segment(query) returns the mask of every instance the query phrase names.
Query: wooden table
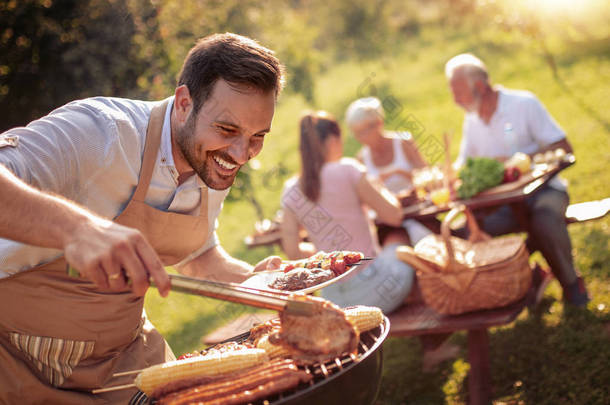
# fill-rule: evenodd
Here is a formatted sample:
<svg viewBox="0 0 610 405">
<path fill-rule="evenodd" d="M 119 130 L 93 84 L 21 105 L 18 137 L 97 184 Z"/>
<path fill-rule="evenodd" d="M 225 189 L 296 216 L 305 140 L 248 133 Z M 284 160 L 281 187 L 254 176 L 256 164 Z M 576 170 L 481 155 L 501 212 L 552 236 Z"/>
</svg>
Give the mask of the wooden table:
<svg viewBox="0 0 610 405">
<path fill-rule="evenodd" d="M 561 171 L 575 163 L 575 158 L 572 154 L 568 154 L 564 159 L 547 171 L 544 171 L 542 175 L 534 177 L 531 181 L 523 182 L 516 182 L 515 186 L 511 187 L 510 183 L 504 184 L 498 187 L 499 191 L 505 188 L 507 191 L 493 192 L 493 190 L 485 191 L 469 199 L 463 200 L 458 200 L 444 206 L 437 206 L 428 201 L 420 202 L 404 208 L 403 211 L 404 219 L 413 219 L 424 220 L 431 219 L 442 213 L 449 211 L 457 204 L 463 204 L 472 210 L 503 206 L 501 205 L 509 204 L 515 208 L 519 217 L 521 223 L 527 219 L 518 213 L 523 212 L 520 206 L 526 199 L 531 196 L 550 180 L 554 176 Z"/>
<path fill-rule="evenodd" d="M 486 405 L 491 404 L 491 386 L 489 356 L 489 343 L 488 328 L 505 324 L 512 322 L 528 304 L 533 303 L 536 295 L 535 291 L 533 286 L 523 299 L 501 308 L 477 311 L 459 315 L 443 315 L 436 312 L 422 302 L 405 305 L 389 316 L 391 326 L 389 336 L 412 336 L 431 335 L 454 332 L 464 330 L 468 331 L 468 359 L 470 366 L 468 388 L 470 405 Z"/>
<path fill-rule="evenodd" d="M 464 204 L 473 210 L 497 207 L 506 204 L 510 204 L 524 229 L 528 220 L 523 205 L 526 198 L 532 195 L 551 179 L 554 175 L 575 163 L 575 157 L 570 154 L 554 168 L 542 176 L 504 192 L 490 194 L 485 192 L 466 200 L 458 200 L 444 206 L 436 206 L 428 201 L 417 203 L 403 208 L 403 219 L 416 219 L 422 221 L 428 226 L 436 216 L 449 210 L 459 203 Z M 281 233 L 279 228 L 264 234 L 253 234 L 246 237 L 244 241 L 248 248 L 254 248 L 263 246 L 270 247 L 281 243 Z M 385 227 L 389 226 L 377 221 L 375 223 L 377 227 Z M 306 241 L 306 232 L 301 232 L 301 240 Z M 440 231 L 433 226 L 429 226 L 434 233 Z"/>
</svg>

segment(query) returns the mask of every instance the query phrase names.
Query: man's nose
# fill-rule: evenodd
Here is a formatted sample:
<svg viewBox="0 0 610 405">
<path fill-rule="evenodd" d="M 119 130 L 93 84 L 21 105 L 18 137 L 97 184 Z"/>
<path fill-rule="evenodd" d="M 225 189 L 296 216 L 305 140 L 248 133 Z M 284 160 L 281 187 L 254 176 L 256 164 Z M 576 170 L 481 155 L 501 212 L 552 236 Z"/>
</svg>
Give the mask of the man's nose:
<svg viewBox="0 0 610 405">
<path fill-rule="evenodd" d="M 249 157 L 249 139 L 245 136 L 239 136 L 232 142 L 228 152 L 231 157 L 237 164 L 242 165 L 248 161 Z"/>
</svg>

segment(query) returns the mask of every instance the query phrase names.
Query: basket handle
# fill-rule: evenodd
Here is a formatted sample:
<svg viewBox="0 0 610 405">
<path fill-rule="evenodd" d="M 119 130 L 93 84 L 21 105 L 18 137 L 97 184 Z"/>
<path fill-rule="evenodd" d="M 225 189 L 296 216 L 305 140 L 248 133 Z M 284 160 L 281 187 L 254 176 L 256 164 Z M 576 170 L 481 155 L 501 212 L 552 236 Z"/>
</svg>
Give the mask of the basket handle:
<svg viewBox="0 0 610 405">
<path fill-rule="evenodd" d="M 467 226 L 470 231 L 469 242 L 477 242 L 491 239 L 491 237 L 480 229 L 474 216 L 471 210 L 467 208 L 464 204 L 458 204 L 446 215 L 441 224 L 441 236 L 446 247 L 447 255 L 446 269 L 454 269 L 462 266 L 455 260 L 455 253 L 450 239 L 451 235 L 450 225 L 458 216 L 462 211 L 466 216 L 467 222 Z"/>
<path fill-rule="evenodd" d="M 400 260 L 414 267 L 416 271 L 420 271 L 430 273 L 438 273 L 438 271 L 431 263 L 417 255 L 412 247 L 405 245 L 396 247 L 396 257 Z"/>
</svg>

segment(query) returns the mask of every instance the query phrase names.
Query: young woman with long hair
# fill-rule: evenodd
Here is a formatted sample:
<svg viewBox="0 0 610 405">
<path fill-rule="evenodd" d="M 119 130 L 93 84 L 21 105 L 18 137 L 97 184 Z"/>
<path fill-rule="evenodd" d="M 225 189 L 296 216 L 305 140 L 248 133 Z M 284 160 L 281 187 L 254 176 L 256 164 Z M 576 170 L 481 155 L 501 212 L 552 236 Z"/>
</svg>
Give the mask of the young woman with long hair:
<svg viewBox="0 0 610 405">
<path fill-rule="evenodd" d="M 300 150 L 302 165 L 301 174 L 287 181 L 282 197 L 283 218 L 282 223 L 282 247 L 290 259 L 305 258 L 314 252 L 301 249 L 299 233 L 300 228 L 305 228 L 309 238 L 316 250 L 332 251 L 337 250 L 355 250 L 376 258 L 366 266 L 362 265 L 357 273 L 321 290 L 322 296 L 341 306 L 360 304 L 377 306 L 387 313 L 398 307 L 408 295 L 413 282 L 413 268 L 395 257 L 395 245 L 389 245 L 380 250 L 372 220 L 367 214 L 368 209 L 374 210 L 382 221 L 399 227 L 403 219 L 400 204 L 388 190 L 368 177 L 364 166 L 354 159 L 343 157 L 343 146 L 340 127 L 335 119 L 325 111 L 305 113 L 300 122 Z"/>
</svg>

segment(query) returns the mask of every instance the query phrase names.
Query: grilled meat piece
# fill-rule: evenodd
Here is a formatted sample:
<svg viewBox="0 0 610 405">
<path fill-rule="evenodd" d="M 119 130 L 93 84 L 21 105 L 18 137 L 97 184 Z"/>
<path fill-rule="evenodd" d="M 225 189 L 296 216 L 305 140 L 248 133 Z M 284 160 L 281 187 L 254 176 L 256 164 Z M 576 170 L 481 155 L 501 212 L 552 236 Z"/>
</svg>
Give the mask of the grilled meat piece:
<svg viewBox="0 0 610 405">
<path fill-rule="evenodd" d="M 331 279 L 335 276 L 332 270 L 326 270 L 319 268 L 296 268 L 278 277 L 271 283 L 267 286 L 279 290 L 294 291 L 310 287 Z"/>
<path fill-rule="evenodd" d="M 323 361 L 349 353 L 356 353 L 359 337 L 352 323 L 348 321 L 345 314 L 339 307 L 328 301 L 319 298 L 307 296 L 294 296 L 295 299 L 312 301 L 316 306 L 316 312 L 310 316 L 293 315 L 285 311 L 280 313 L 281 326 L 278 343 L 293 350 L 294 358 L 307 362 Z"/>
<path fill-rule="evenodd" d="M 280 319 L 276 318 L 255 326 L 250 330 L 250 334 L 247 340 L 247 342 L 251 343 L 252 345 L 256 346 L 261 337 L 268 335 L 275 331 L 279 331 L 280 327 Z"/>
</svg>

